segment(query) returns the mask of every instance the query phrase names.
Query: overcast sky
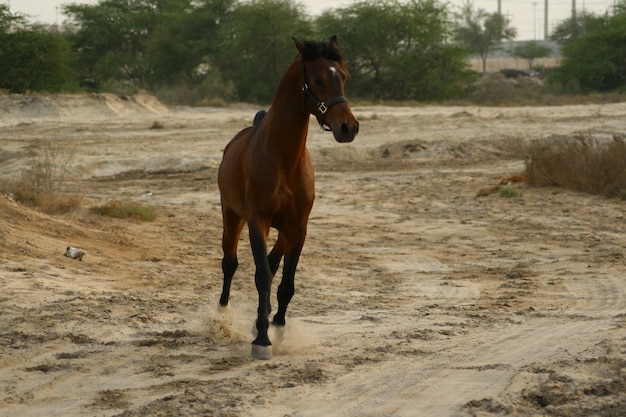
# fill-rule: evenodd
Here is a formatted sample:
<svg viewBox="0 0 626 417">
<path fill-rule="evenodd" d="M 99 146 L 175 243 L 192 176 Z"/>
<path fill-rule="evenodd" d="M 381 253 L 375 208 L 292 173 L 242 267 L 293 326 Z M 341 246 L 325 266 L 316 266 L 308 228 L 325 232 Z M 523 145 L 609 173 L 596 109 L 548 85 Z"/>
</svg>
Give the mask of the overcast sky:
<svg viewBox="0 0 626 417">
<path fill-rule="evenodd" d="M 511 21 L 513 26 L 517 28 L 519 40 L 538 39 L 544 39 L 544 0 L 501 0 L 501 10 Z M 97 4 L 99 0 L 0 0 L 0 3 L 9 4 L 12 12 L 19 12 L 29 15 L 32 22 L 53 23 L 62 23 L 65 18 L 61 13 L 59 6 L 66 3 Z M 572 7 L 572 0 L 549 0 L 548 26 L 550 31 L 559 22 L 571 15 Z M 348 5 L 355 2 L 355 0 L 310 0 L 306 1 L 300 1 L 311 15 L 318 14 L 325 10 Z M 587 10 L 597 13 L 603 13 L 613 6 L 615 0 L 576 0 L 577 11 Z M 489 12 L 497 11 L 497 0 L 474 0 L 475 7 L 484 9 Z M 465 0 L 447 0 L 451 5 L 458 8 L 463 4 Z"/>
</svg>

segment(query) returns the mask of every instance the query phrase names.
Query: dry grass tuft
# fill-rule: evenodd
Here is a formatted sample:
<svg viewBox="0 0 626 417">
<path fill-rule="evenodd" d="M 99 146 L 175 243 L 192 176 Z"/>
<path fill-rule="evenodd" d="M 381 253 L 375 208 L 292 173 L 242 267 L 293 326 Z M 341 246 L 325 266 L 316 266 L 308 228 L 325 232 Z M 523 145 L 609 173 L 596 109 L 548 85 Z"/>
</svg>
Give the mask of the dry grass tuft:
<svg viewBox="0 0 626 417">
<path fill-rule="evenodd" d="M 36 208 L 45 213 L 61 213 L 80 208 L 83 200 L 83 195 L 68 195 L 60 191 L 70 171 L 70 166 L 74 157 L 74 153 L 45 140 L 33 142 L 32 147 L 34 158 L 30 167 L 22 171 L 21 178 L 14 180 L 6 180 L 0 186 L 0 192 L 8 195 L 19 203 Z"/>
<path fill-rule="evenodd" d="M 45 213 L 51 214 L 66 213 L 81 208 L 83 200 L 83 195 L 74 195 L 62 194 L 51 192 L 38 192 L 20 183 L 13 182 L 4 187 L 4 192 L 17 202 L 24 205 L 36 208 Z"/>
<path fill-rule="evenodd" d="M 626 193 L 626 142 L 622 136 L 614 136 L 612 141 L 603 141 L 586 136 L 574 137 L 553 137 L 534 143 L 530 148 L 529 156 L 526 161 L 526 170 L 525 174 L 528 184 L 536 186 L 558 186 L 566 188 L 609 197 L 620 197 Z"/>
<path fill-rule="evenodd" d="M 99 215 L 123 219 L 130 218 L 143 221 L 154 221 L 156 218 L 156 211 L 154 207 L 144 205 L 137 203 L 123 203 L 117 200 L 111 200 L 109 203 L 91 208 L 90 211 Z"/>
</svg>

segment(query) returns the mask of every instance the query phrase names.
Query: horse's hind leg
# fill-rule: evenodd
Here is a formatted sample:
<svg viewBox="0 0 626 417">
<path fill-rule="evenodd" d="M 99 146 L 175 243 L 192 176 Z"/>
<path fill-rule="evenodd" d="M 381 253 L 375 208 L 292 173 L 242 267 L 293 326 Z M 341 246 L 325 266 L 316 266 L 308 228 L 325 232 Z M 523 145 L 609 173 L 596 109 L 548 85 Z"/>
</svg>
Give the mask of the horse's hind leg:
<svg viewBox="0 0 626 417">
<path fill-rule="evenodd" d="M 223 283 L 223 287 L 219 302 L 220 308 L 225 309 L 229 307 L 229 302 L 230 290 L 233 276 L 238 266 L 237 249 L 239 238 L 244 224 L 243 220 L 232 211 L 224 207 L 223 212 L 223 228 L 222 247 L 224 255 L 222 261 L 222 269 L 224 277 Z"/>
<path fill-rule="evenodd" d="M 273 276 L 275 275 L 278 269 L 281 260 L 284 254 L 285 247 L 284 246 L 284 237 L 280 232 L 277 239 L 277 240 L 272 250 L 268 256 L 268 261 L 272 275 Z"/>
<path fill-rule="evenodd" d="M 268 257 L 268 262 L 271 274 L 270 285 L 271 289 L 271 283 L 279 267 L 281 261 L 284 254 L 284 236 L 279 233 L 278 238 Z M 271 302 L 269 302 L 269 308 L 268 313 L 271 313 Z"/>
</svg>

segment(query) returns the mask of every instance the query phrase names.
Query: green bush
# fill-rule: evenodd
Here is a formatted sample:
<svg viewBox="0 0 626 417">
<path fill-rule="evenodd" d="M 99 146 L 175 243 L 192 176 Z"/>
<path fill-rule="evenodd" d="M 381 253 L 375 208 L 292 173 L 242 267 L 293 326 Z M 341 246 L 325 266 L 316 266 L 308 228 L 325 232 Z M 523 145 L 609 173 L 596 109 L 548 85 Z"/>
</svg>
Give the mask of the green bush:
<svg viewBox="0 0 626 417">
<path fill-rule="evenodd" d="M 73 54 L 68 43 L 63 36 L 57 33 L 34 28 L 11 31 L 0 35 L 0 88 L 8 90 L 12 93 L 24 93 L 30 91 L 41 91 L 54 92 L 79 90 L 72 67 L 72 58 Z"/>
<path fill-rule="evenodd" d="M 504 186 L 500 186 L 498 191 L 499 195 L 504 198 L 508 198 L 517 197 L 521 195 L 521 194 L 520 190 L 512 186 L 508 185 Z"/>
<path fill-rule="evenodd" d="M 567 92 L 576 85 L 583 93 L 617 91 L 626 85 L 626 35 L 626 12 L 622 10 L 613 16 L 597 17 L 598 21 L 581 36 L 565 44 L 563 48 L 564 58 L 560 66 L 550 78 L 550 83 L 559 86 Z"/>
</svg>

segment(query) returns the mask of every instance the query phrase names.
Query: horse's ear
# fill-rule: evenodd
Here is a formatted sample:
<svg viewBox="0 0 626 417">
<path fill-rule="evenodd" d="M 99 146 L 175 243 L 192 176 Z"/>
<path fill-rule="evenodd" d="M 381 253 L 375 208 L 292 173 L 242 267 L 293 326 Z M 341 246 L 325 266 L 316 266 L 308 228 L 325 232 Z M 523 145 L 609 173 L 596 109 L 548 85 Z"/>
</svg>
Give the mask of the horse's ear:
<svg viewBox="0 0 626 417">
<path fill-rule="evenodd" d="M 303 44 L 294 37 L 292 37 L 292 38 L 294 42 L 296 47 L 301 54 L 302 50 L 306 47 Z"/>
<path fill-rule="evenodd" d="M 337 36 L 335 35 L 333 35 L 330 39 L 330 45 L 338 50 L 339 46 L 337 39 Z"/>
</svg>

